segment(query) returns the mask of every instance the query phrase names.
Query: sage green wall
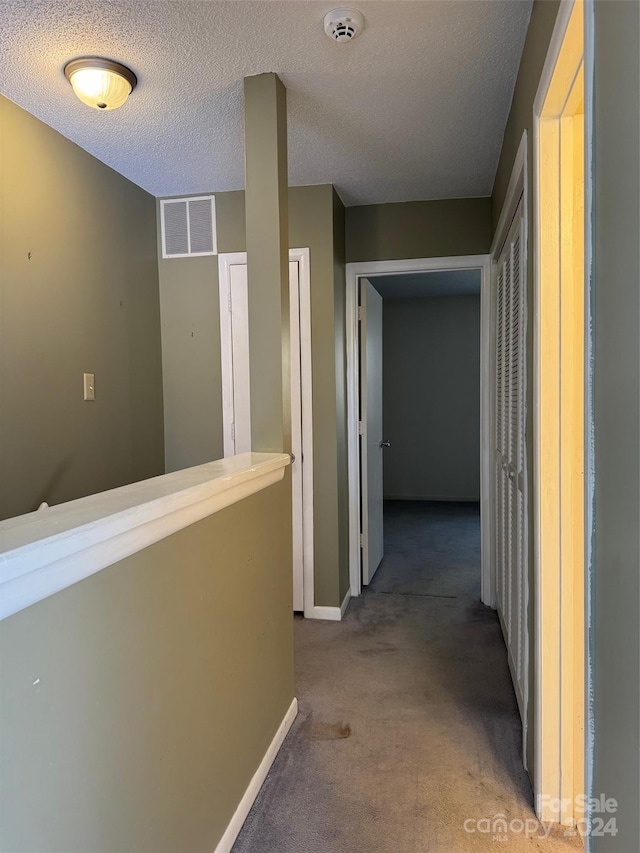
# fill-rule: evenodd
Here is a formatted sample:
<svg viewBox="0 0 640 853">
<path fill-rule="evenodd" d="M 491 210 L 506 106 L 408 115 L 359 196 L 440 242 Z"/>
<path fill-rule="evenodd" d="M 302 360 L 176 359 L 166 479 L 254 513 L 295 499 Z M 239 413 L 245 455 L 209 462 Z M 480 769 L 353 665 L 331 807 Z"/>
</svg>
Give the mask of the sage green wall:
<svg viewBox="0 0 640 853">
<path fill-rule="evenodd" d="M 557 0 L 534 0 L 528 29 L 506 129 L 492 196 L 492 217 L 495 228 L 501 212 L 517 151 L 523 132 L 527 131 L 529 142 L 528 173 L 529 187 L 533 186 L 532 132 L 533 106 L 559 7 Z M 533 295 L 533 253 L 530 249 L 527 258 L 527 312 L 529 319 L 527 330 L 526 350 L 527 398 L 526 439 L 529 472 L 533 472 L 533 325 L 530 319 L 534 316 Z M 535 531 L 533 513 L 533 477 L 529 475 L 528 482 L 529 603 L 528 626 L 535 626 L 534 553 Z M 535 644 L 532 637 L 529 646 L 529 707 L 527 753 L 529 772 L 534 773 L 533 749 L 535 732 L 534 721 L 535 695 Z M 533 192 L 528 193 L 527 221 L 528 225 L 528 246 L 533 247 Z"/>
<path fill-rule="evenodd" d="M 337 453 L 338 493 L 339 597 L 340 604 L 350 587 L 349 566 L 349 492 L 348 469 L 346 341 L 346 289 L 345 266 L 346 251 L 345 228 L 345 208 L 335 189 L 333 195 L 333 234 L 334 268 L 335 352 Z"/>
<path fill-rule="evenodd" d="M 287 117 L 287 90 L 275 73 L 267 73 L 244 78 L 245 217 L 246 223 L 248 309 L 251 431 L 251 448 L 261 452 L 291 452 L 291 430 L 290 359 L 282 354 L 288 351 L 290 323 L 290 306 L 288 220 Z"/>
<path fill-rule="evenodd" d="M 340 246 L 336 247 L 333 234 L 339 225 L 341 203 L 335 201 L 334 190 L 330 185 L 290 188 L 289 219 L 290 247 L 310 248 L 311 302 L 312 389 L 314 445 L 313 452 L 314 516 L 315 604 L 322 606 L 339 606 L 345 593 L 344 578 L 348 576 L 348 508 L 344 499 L 347 471 L 340 466 L 340 437 L 347 420 L 338 416 L 344 404 L 344 375 L 340 377 L 340 349 L 344 350 L 343 335 L 339 327 L 345 322 L 340 310 L 344 280 L 340 283 Z"/>
<path fill-rule="evenodd" d="M 491 242 L 491 200 L 487 198 L 471 198 L 467 199 L 450 199 L 357 206 L 346 209 L 346 261 L 352 262 L 452 256 L 488 253 Z"/>
<path fill-rule="evenodd" d="M 392 442 L 384 454 L 384 497 L 404 499 L 479 501 L 480 494 L 480 296 L 469 295 L 412 299 L 385 299 L 383 305 L 383 388 L 384 438 Z"/>
<path fill-rule="evenodd" d="M 197 853 L 214 850 L 292 701 L 294 693 L 290 555 L 289 471 L 284 480 L 3 621 L 0 625 L 1 688 L 0 693 L 0 849 L 6 853 L 143 853 Z"/>
<path fill-rule="evenodd" d="M 346 397 L 344 363 L 344 243 L 341 236 L 344 208 L 330 185 L 289 188 L 289 247 L 310 249 L 314 460 L 314 519 L 315 593 L 317 605 L 339 606 L 348 587 L 348 511 L 346 449 Z M 208 258 L 160 260 L 160 285 L 162 316 L 166 451 L 167 470 L 173 470 L 223 457 L 217 257 Z M 219 253 L 246 251 L 243 192 L 215 194 Z"/>
<path fill-rule="evenodd" d="M 595 755 L 593 773 L 593 795 L 605 793 L 619 802 L 615 816 L 618 833 L 592 839 L 594 852 L 621 853 L 638 849 L 640 834 L 639 816 L 640 742 L 640 540 L 638 532 L 640 515 L 640 261 L 639 251 L 640 219 L 640 5 L 629 2 L 596 2 L 595 7 L 594 156 L 594 207 L 593 228 L 594 282 L 593 290 L 594 358 L 595 510 L 592 618 L 592 634 Z"/>
<path fill-rule="evenodd" d="M 52 505 L 163 473 L 162 386 L 155 199 L 14 104 L 0 96 L 0 518 L 31 512 L 45 499 Z M 96 373 L 96 402 L 83 402 L 83 372 Z"/>
</svg>

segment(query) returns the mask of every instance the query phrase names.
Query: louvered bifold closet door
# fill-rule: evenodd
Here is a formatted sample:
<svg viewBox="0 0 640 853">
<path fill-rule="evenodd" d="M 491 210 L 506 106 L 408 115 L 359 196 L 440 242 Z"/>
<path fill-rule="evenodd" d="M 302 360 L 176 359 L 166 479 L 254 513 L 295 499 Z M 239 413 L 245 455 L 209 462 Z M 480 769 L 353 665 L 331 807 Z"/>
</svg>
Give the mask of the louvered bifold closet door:
<svg viewBox="0 0 640 853">
<path fill-rule="evenodd" d="M 496 312 L 495 430 L 496 588 L 497 606 L 509 655 L 509 662 L 521 716 L 525 714 L 528 657 L 527 602 L 528 596 L 527 553 L 525 537 L 526 488 L 525 427 L 525 301 L 526 297 L 523 243 L 524 239 L 524 221 L 521 201 L 496 268 L 495 282 Z"/>
<path fill-rule="evenodd" d="M 503 469 L 502 465 L 504 442 L 504 315 L 505 280 L 504 275 L 504 264 L 500 263 L 497 268 L 496 291 L 496 345 L 495 410 L 495 534 L 496 601 L 499 612 L 503 612 L 505 597 L 505 550 Z"/>
</svg>

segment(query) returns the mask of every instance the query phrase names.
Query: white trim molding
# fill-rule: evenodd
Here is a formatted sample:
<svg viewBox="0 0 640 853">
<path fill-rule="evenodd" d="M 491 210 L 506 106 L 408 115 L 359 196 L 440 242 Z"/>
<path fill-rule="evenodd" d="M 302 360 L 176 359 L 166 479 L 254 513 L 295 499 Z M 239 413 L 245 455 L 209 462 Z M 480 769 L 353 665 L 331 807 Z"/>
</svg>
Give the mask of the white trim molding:
<svg viewBox="0 0 640 853">
<path fill-rule="evenodd" d="M 311 616 L 314 619 L 330 621 L 341 621 L 344 617 L 351 598 L 351 589 L 349 588 L 346 593 L 340 606 L 322 606 L 320 605 L 314 606 Z M 307 615 L 305 611 L 305 616 Z"/>
<path fill-rule="evenodd" d="M 468 269 L 481 269 L 481 319 L 480 388 L 481 410 L 480 415 L 481 471 L 481 598 L 486 605 L 494 606 L 493 576 L 491 558 L 491 459 L 491 432 L 489 351 L 490 341 L 490 278 L 491 268 L 490 255 L 463 256 L 350 263 L 346 265 L 347 408 L 348 431 L 349 531 L 349 567 L 351 596 L 357 596 L 361 594 L 360 515 L 359 403 L 358 293 L 360 278 L 372 279 L 381 275 Z"/>
<path fill-rule="evenodd" d="M 246 453 L 136 483 L 0 522 L 0 619 L 4 619 L 165 538 L 172 534 L 281 480 L 290 461 L 289 454 L 269 453 Z"/>
<path fill-rule="evenodd" d="M 229 823 L 221 839 L 215 849 L 215 853 L 230 853 L 244 823 L 256 799 L 274 761 L 288 733 L 296 718 L 298 711 L 298 699 L 294 698 L 263 758 Z"/>
<path fill-rule="evenodd" d="M 341 618 L 344 618 L 345 614 L 351 598 L 351 589 L 349 588 L 346 593 L 341 604 L 340 609 Z"/>
</svg>

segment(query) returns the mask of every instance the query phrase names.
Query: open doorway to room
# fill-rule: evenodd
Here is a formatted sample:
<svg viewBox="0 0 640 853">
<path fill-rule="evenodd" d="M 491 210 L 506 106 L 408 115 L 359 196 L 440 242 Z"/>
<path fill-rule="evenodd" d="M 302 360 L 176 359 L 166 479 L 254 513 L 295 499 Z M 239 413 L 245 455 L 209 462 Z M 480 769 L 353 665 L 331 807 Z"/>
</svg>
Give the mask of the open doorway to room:
<svg viewBox="0 0 640 853">
<path fill-rule="evenodd" d="M 480 510 L 480 597 L 484 604 L 494 606 L 494 583 L 491 570 L 491 462 L 490 327 L 491 323 L 490 264 L 488 256 L 459 257 L 348 264 L 347 269 L 347 352 L 350 519 L 350 578 L 352 595 L 357 596 L 371 582 L 384 554 L 384 497 L 406 502 L 421 500 L 435 502 L 478 501 Z M 456 300 L 466 300 L 467 310 L 473 316 L 477 346 L 475 353 L 474 415 L 461 398 L 468 392 L 449 388 L 444 376 L 464 362 L 463 352 L 470 342 L 454 344 L 457 334 L 442 337 L 440 347 L 432 346 L 432 339 L 443 332 L 442 324 L 450 322 L 449 314 L 461 309 Z M 386 301 L 389 314 L 390 356 L 384 368 L 383 307 Z M 386 424 L 383 419 L 385 404 L 383 370 L 391 371 L 386 394 Z M 432 397 L 441 388 L 451 405 L 444 398 L 436 408 Z M 423 315 L 431 333 L 421 335 L 418 317 Z M 414 330 L 410 336 L 403 334 L 402 324 Z M 398 438 L 382 433 L 390 426 Z M 450 411 L 450 426 L 445 426 Z M 441 437 L 444 443 L 436 450 Z"/>
<path fill-rule="evenodd" d="M 373 591 L 412 595 L 480 597 L 480 326 L 481 268 L 382 275 L 360 280 L 360 381 L 362 512 L 363 529 L 362 582 Z"/>
</svg>

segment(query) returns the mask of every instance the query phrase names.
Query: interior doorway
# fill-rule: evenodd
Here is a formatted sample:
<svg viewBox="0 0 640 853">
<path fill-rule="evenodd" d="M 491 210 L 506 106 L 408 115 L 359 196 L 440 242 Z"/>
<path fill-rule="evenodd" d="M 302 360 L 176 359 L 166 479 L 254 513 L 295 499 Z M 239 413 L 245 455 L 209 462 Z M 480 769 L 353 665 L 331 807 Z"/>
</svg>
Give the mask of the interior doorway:
<svg viewBox="0 0 640 853">
<path fill-rule="evenodd" d="M 480 314 L 481 272 L 479 268 L 363 278 L 360 284 L 360 414 L 362 525 L 362 585 L 371 585 L 385 553 L 384 572 L 387 586 L 391 575 L 403 576 L 408 589 L 427 586 L 429 576 L 440 589 L 444 579 L 438 577 L 446 565 L 452 570 L 456 563 L 452 538 L 460 539 L 460 552 L 464 551 L 460 512 L 471 509 L 471 530 L 477 525 L 476 543 L 479 539 L 480 465 Z M 410 546 L 413 542 L 411 565 L 416 578 L 407 577 L 408 563 L 400 557 Z M 479 561 L 475 559 L 477 575 L 471 587 L 480 596 Z M 391 533 L 390 549 L 385 547 L 386 533 Z M 405 543 L 397 536 L 403 530 Z"/>
<path fill-rule="evenodd" d="M 449 272 L 460 275 L 467 271 L 476 271 L 479 278 L 480 306 L 480 395 L 479 400 L 480 442 L 481 570 L 481 599 L 492 607 L 494 599 L 490 555 L 490 496 L 489 439 L 490 423 L 488 370 L 490 313 L 489 282 L 490 263 L 487 256 L 347 264 L 347 354 L 350 515 L 350 578 L 352 595 L 357 596 L 374 575 L 377 568 L 376 559 L 383 554 L 382 534 L 383 456 L 391 439 L 382 435 L 382 419 L 369 423 L 370 414 L 367 396 L 371 397 L 371 383 L 382 369 L 382 348 L 375 345 L 376 335 L 380 335 L 382 298 L 375 286 L 384 287 L 384 278 L 394 277 L 406 287 L 411 285 L 411 277 L 428 274 Z M 375 305 L 373 316 L 377 331 L 369 328 L 372 317 L 370 303 Z M 381 398 L 381 388 L 372 390 L 374 399 Z M 372 541 L 372 525 L 376 522 L 377 528 Z M 370 474 L 371 465 L 375 466 L 374 475 Z M 364 293 L 364 305 L 359 304 Z"/>
</svg>

